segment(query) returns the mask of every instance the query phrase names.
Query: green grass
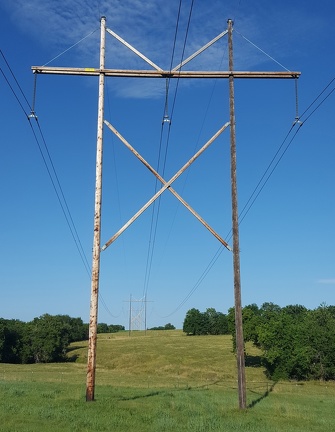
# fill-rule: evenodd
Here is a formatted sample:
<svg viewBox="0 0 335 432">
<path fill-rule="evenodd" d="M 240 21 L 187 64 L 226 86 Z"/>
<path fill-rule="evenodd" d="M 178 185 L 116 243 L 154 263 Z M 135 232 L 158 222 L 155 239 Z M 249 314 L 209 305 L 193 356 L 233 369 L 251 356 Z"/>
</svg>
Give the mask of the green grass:
<svg viewBox="0 0 335 432">
<path fill-rule="evenodd" d="M 84 398 L 85 390 L 87 343 L 75 343 L 69 355 L 78 356 L 77 361 L 64 364 L 10 365 L 0 363 L 0 431 L 92 431 L 144 431 L 166 432 L 201 431 L 289 431 L 333 432 L 335 423 L 333 413 L 335 390 L 334 383 L 296 383 L 286 382 L 274 384 L 266 380 L 261 367 L 247 367 L 247 393 L 249 408 L 244 411 L 238 410 L 235 358 L 231 352 L 231 342 L 228 336 L 185 337 L 180 331 L 148 332 L 146 336 L 141 332 L 135 333 L 130 337 L 125 333 L 110 335 L 99 335 L 97 359 L 97 373 L 96 402 L 86 403 Z M 248 346 L 248 352 L 257 363 L 257 351 Z"/>
</svg>

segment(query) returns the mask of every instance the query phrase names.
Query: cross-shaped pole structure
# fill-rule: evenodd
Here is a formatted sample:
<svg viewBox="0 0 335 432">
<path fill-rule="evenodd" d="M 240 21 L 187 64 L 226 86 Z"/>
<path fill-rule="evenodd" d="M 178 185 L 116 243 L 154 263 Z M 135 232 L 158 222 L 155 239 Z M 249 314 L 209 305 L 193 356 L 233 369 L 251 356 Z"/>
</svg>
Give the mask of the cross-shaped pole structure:
<svg viewBox="0 0 335 432">
<path fill-rule="evenodd" d="M 100 63 L 99 68 L 83 68 L 32 66 L 34 74 L 80 75 L 99 77 L 99 90 L 97 136 L 96 169 L 95 202 L 91 288 L 88 356 L 86 392 L 86 401 L 94 401 L 96 362 L 97 325 L 100 261 L 100 253 L 110 244 L 162 193 L 167 189 L 225 246 L 230 249 L 226 242 L 183 200 L 171 186 L 174 180 L 192 163 L 192 159 L 199 156 L 199 152 L 171 179 L 167 182 L 155 171 L 117 131 L 108 121 L 104 122 L 139 159 L 161 182 L 163 186 L 145 206 L 101 248 L 100 232 L 101 228 L 102 167 L 104 111 L 104 85 L 106 77 L 161 78 L 176 78 L 181 79 L 188 78 L 219 79 L 224 78 L 229 80 L 229 96 L 230 120 L 205 145 L 200 152 L 204 151 L 218 135 L 230 124 L 231 162 L 232 218 L 235 315 L 237 350 L 239 408 L 246 408 L 246 393 L 244 347 L 242 319 L 239 248 L 239 238 L 236 177 L 236 149 L 235 126 L 234 89 L 234 79 L 296 79 L 300 76 L 300 72 L 292 71 L 273 72 L 259 71 L 234 71 L 233 62 L 233 49 L 232 38 L 233 24 L 232 20 L 228 20 L 228 28 L 171 70 L 164 70 L 114 32 L 106 27 L 106 17 L 101 17 L 100 44 Z M 112 36 L 146 62 L 152 68 L 148 70 L 118 69 L 105 69 L 105 39 L 106 31 Z M 228 34 L 229 60 L 229 71 L 201 71 L 183 70 L 184 66 L 220 39 Z"/>
<path fill-rule="evenodd" d="M 169 190 L 205 227 L 221 242 L 221 244 L 231 251 L 231 249 L 226 241 L 225 242 L 194 209 L 170 186 L 212 143 L 229 125 L 229 122 L 222 126 L 216 134 L 186 163 L 167 183 L 159 174 L 128 142 L 106 119 L 104 122 L 107 126 L 125 145 L 155 176 L 159 180 L 163 183 L 163 186 L 123 227 L 106 242 L 102 248 L 103 251 L 114 242 L 137 218 L 161 195 L 165 190 Z"/>
</svg>

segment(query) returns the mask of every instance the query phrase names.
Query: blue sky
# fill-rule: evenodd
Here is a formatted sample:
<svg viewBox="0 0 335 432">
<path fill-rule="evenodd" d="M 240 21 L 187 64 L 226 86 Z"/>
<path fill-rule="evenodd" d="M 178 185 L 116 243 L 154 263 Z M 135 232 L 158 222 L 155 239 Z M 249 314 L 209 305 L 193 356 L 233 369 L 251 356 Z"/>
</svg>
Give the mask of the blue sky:
<svg viewBox="0 0 335 432">
<path fill-rule="evenodd" d="M 334 110 L 334 92 L 317 108 L 318 103 L 335 87 L 333 83 L 306 114 L 303 126 L 296 125 L 280 150 L 278 157 L 298 132 L 240 226 L 242 304 L 273 302 L 282 306 L 299 303 L 313 309 L 322 303 L 335 304 L 335 207 L 333 190 L 335 181 Z M 0 317 L 28 320 L 45 313 L 81 316 L 87 323 L 89 315 L 90 278 L 78 252 L 27 119 L 4 78 L 0 75 L 1 159 L 1 288 Z M 204 273 L 221 245 L 167 190 L 161 197 L 156 235 L 150 239 L 152 208 L 148 209 L 117 241 L 101 254 L 99 322 L 128 325 L 129 298 L 140 299 L 147 293 L 147 326 L 151 327 L 169 322 L 180 328 L 187 309 L 195 307 L 203 311 L 210 306 L 225 313 L 233 304 L 232 254 L 224 248 L 205 278 Z M 17 0 L 0 2 L 1 49 L 30 103 L 33 93 L 32 65 L 99 67 L 99 17 L 105 15 L 109 27 L 164 69 L 170 67 L 179 1 L 164 2 L 160 0 L 136 1 Z M 201 2 L 194 0 L 184 59 L 227 28 L 227 18 L 234 19 L 235 70 L 300 71 L 298 107 L 300 116 L 334 77 L 334 53 L 335 31 L 332 20 L 335 8 L 331 0 L 272 3 L 264 0 L 251 3 L 243 0 Z M 35 111 L 87 259 L 91 265 L 94 195 L 98 78 L 38 75 Z M 243 209 L 292 126 L 296 115 L 295 83 L 291 80 L 235 80 L 239 210 Z M 161 145 L 160 173 L 168 180 L 229 118 L 228 80 L 180 80 L 171 82 L 168 98 L 168 110 L 172 120 L 168 141 L 168 124 L 164 124 Z M 165 80 L 108 78 L 106 88 L 105 118 L 157 169 L 162 118 L 165 105 Z M 109 130 L 105 127 L 102 232 L 102 245 L 155 193 L 155 179 Z M 227 129 L 175 184 L 173 188 L 224 238 L 229 238 L 231 222 L 229 155 L 229 133 Z M 109 35 L 106 35 L 106 68 L 148 68 L 146 64 Z M 227 70 L 227 39 L 223 38 L 184 69 Z M 173 65 L 179 64 L 182 54 L 191 2 L 183 0 Z M 21 100 L 21 94 L 1 56 L 0 66 Z M 153 245 L 152 265 L 147 258 Z M 167 156 L 163 175 L 164 152 Z"/>
</svg>

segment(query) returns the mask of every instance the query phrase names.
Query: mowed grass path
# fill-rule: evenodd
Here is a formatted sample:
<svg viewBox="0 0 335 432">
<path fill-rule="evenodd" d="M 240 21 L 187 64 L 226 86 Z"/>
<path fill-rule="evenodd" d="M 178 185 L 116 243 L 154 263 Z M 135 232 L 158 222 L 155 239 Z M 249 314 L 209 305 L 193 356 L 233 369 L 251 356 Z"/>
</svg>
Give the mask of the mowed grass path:
<svg viewBox="0 0 335 432">
<path fill-rule="evenodd" d="M 97 357 L 97 371 L 96 402 L 85 403 L 85 390 L 87 343 L 74 343 L 68 356 L 77 357 L 76 361 L 64 364 L 10 365 L 0 364 L 0 431 L 118 431 L 165 431 L 169 432 L 182 431 L 335 431 L 335 388 L 334 383 L 271 383 L 266 380 L 261 367 L 247 367 L 247 392 L 249 408 L 239 412 L 236 384 L 236 371 L 235 358 L 231 351 L 231 337 L 224 336 L 187 337 L 180 331 L 148 331 L 146 335 L 142 332 L 133 332 L 130 338 L 127 333 L 99 335 Z M 257 351 L 248 346 L 249 361 L 257 364 Z"/>
</svg>

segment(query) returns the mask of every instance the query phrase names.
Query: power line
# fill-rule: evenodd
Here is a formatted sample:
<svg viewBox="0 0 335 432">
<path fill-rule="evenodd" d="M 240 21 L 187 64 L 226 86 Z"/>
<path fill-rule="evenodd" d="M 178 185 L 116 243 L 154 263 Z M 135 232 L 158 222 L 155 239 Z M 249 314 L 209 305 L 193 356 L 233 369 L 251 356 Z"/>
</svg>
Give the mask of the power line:
<svg viewBox="0 0 335 432">
<path fill-rule="evenodd" d="M 290 128 L 286 136 L 257 184 L 242 210 L 239 216 L 239 224 L 241 224 L 259 196 L 280 162 L 300 130 L 302 125 L 314 114 L 335 90 L 335 87 L 328 92 L 328 93 L 310 114 L 306 118 L 303 123 L 296 120 Z M 169 317 L 181 309 L 184 305 L 199 287 L 214 265 L 223 251 L 223 247 L 220 246 L 209 263 L 185 298 L 182 301 L 171 313 L 163 317 L 164 318 Z M 335 81 L 335 76 L 325 87 L 302 114 L 300 118 L 304 116 L 312 107 L 331 84 Z M 293 129 L 296 124 L 298 124 L 298 128 L 282 152 L 277 160 L 276 159 L 280 151 L 287 140 Z M 225 238 L 228 242 L 231 237 L 231 230 Z M 261 182 L 265 178 L 264 183 Z M 268 173 L 267 177 L 264 176 Z"/>
<path fill-rule="evenodd" d="M 6 76 L 2 68 L 0 68 L 0 70 L 3 76 L 12 92 L 20 107 L 23 112 L 28 119 L 28 115 L 21 102 L 18 97 L 9 81 Z"/>
<path fill-rule="evenodd" d="M 2 68 L 0 68 L 2 74 L 6 82 L 13 94 L 21 109 L 29 121 L 30 127 L 44 164 L 51 182 L 58 201 L 76 247 L 87 274 L 91 279 L 91 270 L 76 227 L 61 185 L 43 133 L 38 119 L 34 114 L 31 116 L 27 113 L 21 101 Z M 30 109 L 33 110 L 19 83 L 2 50 L 0 50 L 2 56 L 21 94 Z M 38 130 L 45 148 L 45 153 L 42 151 L 42 146 L 31 121 L 33 117 L 35 118 Z M 106 303 L 100 293 L 99 296 L 105 309 L 111 316 L 115 318 L 108 308 Z M 46 152 L 47 158 L 45 155 Z"/>
<path fill-rule="evenodd" d="M 324 88 L 319 94 L 313 101 L 306 109 L 302 114 L 301 117 L 303 117 L 316 102 L 331 84 L 334 82 L 335 78 L 335 77 L 331 79 L 331 80 Z"/>
<path fill-rule="evenodd" d="M 36 116 L 35 117 L 36 121 L 38 125 L 38 129 L 41 135 L 49 162 L 53 170 L 50 170 L 47 160 L 42 150 L 42 147 L 35 131 L 30 120 L 31 119 L 22 104 L 12 85 L 10 83 L 3 70 L 1 68 L 1 71 L 5 79 L 15 98 L 19 104 L 26 117 L 28 118 L 30 127 L 33 134 L 38 147 L 45 166 L 47 170 L 50 179 L 58 200 L 61 207 L 70 231 L 82 258 L 82 253 L 78 245 L 77 239 L 74 233 L 73 228 L 74 226 L 75 233 L 78 235 L 76 230 L 62 189 L 50 154 L 45 140 L 41 129 Z M 11 68 L 2 51 L 1 50 L 1 54 L 5 61 L 7 65 L 27 104 L 30 107 L 29 103 Z M 59 191 L 60 191 L 64 202 L 69 214 L 66 213 Z M 56 184 L 52 175 L 52 171 L 53 172 L 57 182 L 59 189 L 57 189 Z M 83 262 L 86 268 L 85 259 Z M 70 220 L 69 219 L 68 214 L 70 215 Z M 70 221 L 72 221 L 72 227 Z"/>
<path fill-rule="evenodd" d="M 180 64 L 181 64 L 184 58 L 185 50 L 188 37 L 189 29 L 191 21 L 192 14 L 194 2 L 194 0 L 192 0 L 190 8 L 189 14 L 186 31 L 183 47 Z M 170 119 L 172 120 L 175 106 L 177 94 L 178 91 L 180 78 L 178 76 L 177 81 L 174 96 L 173 101 Z M 182 67 L 180 67 L 179 71 L 179 75 L 180 75 Z"/>
<path fill-rule="evenodd" d="M 215 77 L 213 86 L 210 95 L 207 105 L 202 123 L 198 134 L 198 138 L 194 146 L 193 154 L 195 152 L 198 145 L 201 134 L 204 127 L 205 122 L 207 118 L 209 110 L 212 100 L 214 93 L 218 81 L 217 77 L 216 79 Z M 170 235 L 175 221 L 178 209 L 180 205 L 179 201 L 173 217 L 172 222 L 170 230 L 168 237 L 168 239 Z M 182 191 L 185 189 L 188 178 L 190 173 L 189 169 L 185 176 L 185 180 L 182 187 Z M 220 62 L 218 70 L 221 70 L 222 65 L 225 54 L 226 54 L 224 50 L 223 51 L 222 56 Z M 195 285 L 199 286 L 203 278 L 201 276 Z M 219 248 L 220 251 L 223 248 Z M 205 273 L 207 269 L 208 268 L 206 268 Z M 169 317 L 170 315 L 166 316 Z"/>
<path fill-rule="evenodd" d="M 295 125 L 295 123 L 293 123 L 284 139 L 279 147 L 277 151 L 268 165 L 268 166 L 261 177 L 250 196 L 246 203 L 242 209 L 239 217 L 241 218 L 246 211 L 248 207 L 248 205 L 253 198 L 263 181 L 266 175 L 275 161 L 279 153 L 292 131 Z M 273 171 L 273 169 L 270 174 L 266 179 L 263 186 L 261 187 L 263 188 L 265 184 L 268 180 Z M 286 147 L 286 149 L 284 152 L 288 149 Z M 291 140 L 290 143 L 292 142 Z M 278 162 L 276 165 L 277 166 Z M 249 208 L 250 209 L 251 205 Z"/>
<path fill-rule="evenodd" d="M 42 138 L 42 140 L 48 156 L 48 159 L 51 165 L 53 174 L 54 174 L 56 181 L 58 187 L 63 201 L 65 206 L 66 211 L 62 211 L 67 220 L 67 213 L 69 217 L 69 221 L 68 225 L 72 233 L 71 226 L 73 229 L 73 238 L 78 247 L 77 248 L 83 260 L 84 265 L 86 268 L 89 277 L 91 273 L 90 270 L 90 266 L 86 256 L 75 224 L 70 210 L 66 199 L 57 173 L 52 159 L 45 139 L 38 120 L 36 117 L 37 126 Z M 61 205 L 61 200 L 59 200 L 59 201 Z"/>
<path fill-rule="evenodd" d="M 30 110 L 31 108 L 31 107 L 20 85 L 18 81 L 15 76 L 15 75 L 8 62 L 2 50 L 0 48 L 0 52 L 12 76 L 22 95 Z M 18 102 L 23 110 L 24 111 L 25 111 L 19 99 L 16 95 L 14 90 L 7 79 L 3 71 L 2 70 L 0 71 L 4 74 L 3 75 L 11 89 Z"/>
<path fill-rule="evenodd" d="M 335 86 L 324 98 L 317 106 L 306 118 L 303 122 L 304 123 L 306 123 L 307 119 L 308 121 L 310 117 L 315 113 L 331 94 L 335 91 Z"/>
<path fill-rule="evenodd" d="M 154 253 L 157 230 L 160 210 L 161 197 L 159 197 L 156 211 L 156 203 L 154 203 L 152 214 L 150 232 L 145 275 L 144 290 L 144 296 L 146 296 L 148 289 Z M 170 77 L 166 84 L 166 89 L 164 113 L 161 129 L 159 150 L 157 168 L 157 172 L 159 171 L 163 134 L 163 128 L 165 123 L 169 124 L 163 161 L 162 175 L 164 176 L 166 166 L 170 137 L 172 118 L 175 106 L 178 89 L 179 77 L 177 80 L 177 84 L 175 90 L 171 114 L 168 118 L 167 108 L 169 92 Z M 177 17 L 175 33 L 173 46 L 170 65 L 170 71 L 172 68 L 178 31 L 181 10 L 182 0 L 180 0 Z M 181 61 L 183 61 L 191 19 L 194 1 L 192 1 L 189 13 L 188 22 L 183 47 Z M 158 182 L 156 177 L 155 186 L 155 191 L 156 193 Z M 164 122 L 166 115 L 169 120 L 168 122 Z"/>
<path fill-rule="evenodd" d="M 152 212 L 150 228 L 149 240 L 147 254 L 145 274 L 144 283 L 143 294 L 143 298 L 147 295 L 154 252 L 154 248 L 157 229 L 158 223 L 158 215 L 160 211 L 156 212 L 156 200 L 152 207 Z M 169 130 L 170 132 L 171 121 L 168 115 L 168 100 L 170 79 L 169 77 L 166 81 L 165 101 L 163 118 L 161 126 L 160 135 L 158 156 L 157 161 L 157 167 L 156 171 L 159 172 L 161 156 L 162 145 L 163 139 L 163 132 L 165 123 L 169 123 Z M 180 0 L 179 5 L 176 22 L 173 46 L 171 57 L 170 66 L 170 71 L 172 68 L 174 54 L 176 45 L 176 41 L 178 32 L 182 0 Z M 155 182 L 154 193 L 156 193 L 158 185 L 158 180 L 159 179 L 155 178 Z M 159 196 L 158 204 L 160 207 L 161 198 Z M 156 219 L 155 216 L 155 211 L 156 213 Z"/>
</svg>

